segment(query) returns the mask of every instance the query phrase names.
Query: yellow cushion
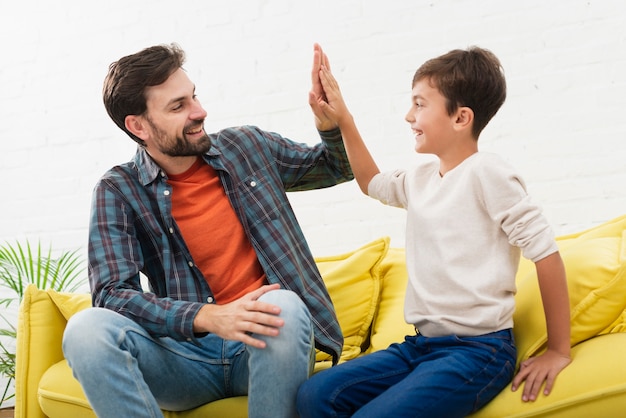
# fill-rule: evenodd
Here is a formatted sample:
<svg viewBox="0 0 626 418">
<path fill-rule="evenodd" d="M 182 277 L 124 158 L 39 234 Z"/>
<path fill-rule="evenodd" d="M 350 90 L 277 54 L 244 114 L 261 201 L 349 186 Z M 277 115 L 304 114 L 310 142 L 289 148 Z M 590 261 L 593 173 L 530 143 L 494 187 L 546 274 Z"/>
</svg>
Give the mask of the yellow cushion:
<svg viewBox="0 0 626 418">
<path fill-rule="evenodd" d="M 612 324 L 622 313 L 626 304 L 626 244 L 626 216 L 624 216 L 583 232 L 561 237 L 557 239 L 566 270 L 571 310 L 571 346 L 598 334 Z M 544 349 L 547 340 L 544 313 L 535 270 L 529 266 L 530 262 L 525 260 L 521 263 L 517 278 L 518 293 L 516 300 L 517 309 L 514 316 L 516 341 L 518 345 L 518 360 L 523 360 L 538 353 Z"/>
<path fill-rule="evenodd" d="M 415 335 L 414 326 L 406 323 L 404 319 L 404 302 L 408 277 L 405 260 L 405 250 L 401 248 L 390 248 L 381 265 L 381 295 L 378 309 L 372 324 L 370 338 L 370 345 L 367 350 L 368 353 L 387 348 L 390 344 L 403 341 L 405 335 Z"/>
<path fill-rule="evenodd" d="M 75 293 L 62 293 L 52 290 L 46 290 L 49 296 L 65 319 L 69 320 L 72 315 L 82 310 L 92 306 L 91 297 L 88 293 L 83 294 Z"/>
<path fill-rule="evenodd" d="M 38 397 L 40 406 L 42 410 L 47 416 L 54 417 L 67 416 L 77 418 L 97 418 L 86 399 L 79 382 L 73 376 L 70 368 L 66 360 L 62 360 L 49 368 L 43 375 L 39 383 Z"/>
<path fill-rule="evenodd" d="M 525 403 L 521 401 L 522 387 L 513 393 L 509 385 L 493 400 L 483 408 L 471 416 L 471 418 L 499 418 L 503 417 L 516 418 L 529 417 L 540 418 L 603 417 L 623 417 L 626 404 L 626 358 L 623 349 L 626 345 L 626 333 L 616 333 L 593 338 L 571 349 L 573 362 L 559 374 L 552 392 L 549 396 L 540 395 L 536 401 Z"/>
<path fill-rule="evenodd" d="M 341 329 L 344 336 L 344 345 L 340 361 L 345 361 L 358 356 L 362 351 L 361 347 L 366 339 L 379 301 L 380 293 L 380 263 L 387 253 L 389 244 L 389 237 L 383 237 L 365 245 L 355 251 L 336 256 L 324 257 L 317 257 L 315 260 L 328 290 L 336 311 Z M 328 360 L 329 356 L 325 353 L 318 351 L 316 355 L 316 361 Z"/>
<path fill-rule="evenodd" d="M 599 334 L 601 335 L 609 333 L 626 333 L 626 308 L 618 317 L 615 321 Z"/>
</svg>

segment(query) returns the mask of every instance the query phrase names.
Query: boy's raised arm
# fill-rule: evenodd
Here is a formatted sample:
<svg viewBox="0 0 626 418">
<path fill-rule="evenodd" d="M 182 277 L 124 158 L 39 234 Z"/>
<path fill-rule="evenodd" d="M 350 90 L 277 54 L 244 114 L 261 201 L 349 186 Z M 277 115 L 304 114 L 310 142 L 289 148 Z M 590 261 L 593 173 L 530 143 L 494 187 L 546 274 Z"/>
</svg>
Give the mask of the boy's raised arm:
<svg viewBox="0 0 626 418">
<path fill-rule="evenodd" d="M 318 112 L 325 119 L 330 120 L 340 128 L 352 170 L 362 192 L 367 195 L 369 183 L 374 176 L 380 172 L 374 160 L 366 146 L 343 99 L 337 82 L 331 72 L 328 58 L 319 45 L 315 44 L 315 52 L 319 65 L 318 69 L 314 64 L 314 70 L 312 74 L 313 84 L 319 90 L 314 90 L 310 93 L 309 100 L 311 106 L 317 118 Z"/>
</svg>

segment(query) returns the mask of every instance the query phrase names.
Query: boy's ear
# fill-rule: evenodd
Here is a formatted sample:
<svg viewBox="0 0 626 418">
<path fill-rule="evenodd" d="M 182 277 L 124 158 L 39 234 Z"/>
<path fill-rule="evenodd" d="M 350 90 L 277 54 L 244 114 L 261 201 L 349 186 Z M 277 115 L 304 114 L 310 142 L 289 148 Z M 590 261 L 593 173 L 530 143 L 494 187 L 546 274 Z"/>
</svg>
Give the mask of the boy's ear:
<svg viewBox="0 0 626 418">
<path fill-rule="evenodd" d="M 135 115 L 127 115 L 125 119 L 125 125 L 126 129 L 139 138 L 145 141 L 148 136 L 148 133 L 146 129 L 146 125 L 145 121 L 141 116 Z"/>
<path fill-rule="evenodd" d="M 471 129 L 474 121 L 474 113 L 472 109 L 468 107 L 458 107 L 456 114 L 455 126 L 459 129 Z"/>
</svg>

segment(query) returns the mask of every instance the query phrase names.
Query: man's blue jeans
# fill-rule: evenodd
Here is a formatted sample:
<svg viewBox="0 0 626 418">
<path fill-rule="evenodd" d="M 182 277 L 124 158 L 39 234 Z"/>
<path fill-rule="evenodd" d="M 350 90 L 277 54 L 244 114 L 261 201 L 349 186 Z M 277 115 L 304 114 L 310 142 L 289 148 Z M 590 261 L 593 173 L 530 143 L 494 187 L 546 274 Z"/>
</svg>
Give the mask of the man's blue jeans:
<svg viewBox="0 0 626 418">
<path fill-rule="evenodd" d="M 347 362 L 314 375 L 300 387 L 297 404 L 301 418 L 359 417 L 393 418 L 404 417 L 463 417 L 477 410 L 498 394 L 512 380 L 516 359 L 516 351 L 511 330 L 504 330 L 476 337 L 463 337 L 451 336 L 430 338 L 420 335 L 407 337 L 403 343 L 391 345 L 388 349 L 376 352 Z"/>
<path fill-rule="evenodd" d="M 268 342 L 265 349 L 255 349 L 238 342 L 224 340 L 212 333 L 201 338 L 199 346 L 189 342 L 176 341 L 170 338 L 154 338 L 134 321 L 107 309 L 92 308 L 79 312 L 70 319 L 64 335 L 63 349 L 74 375 L 79 381 L 93 409 L 100 418 L 139 417 L 162 417 L 161 408 L 173 411 L 187 410 L 218 399 L 241 395 L 249 395 L 249 417 L 296 417 L 295 402 L 298 386 L 310 376 L 314 359 L 312 326 L 309 312 L 305 305 L 295 293 L 283 289 L 265 293 L 260 300 L 280 306 L 285 323 L 277 337 L 255 336 Z"/>
</svg>

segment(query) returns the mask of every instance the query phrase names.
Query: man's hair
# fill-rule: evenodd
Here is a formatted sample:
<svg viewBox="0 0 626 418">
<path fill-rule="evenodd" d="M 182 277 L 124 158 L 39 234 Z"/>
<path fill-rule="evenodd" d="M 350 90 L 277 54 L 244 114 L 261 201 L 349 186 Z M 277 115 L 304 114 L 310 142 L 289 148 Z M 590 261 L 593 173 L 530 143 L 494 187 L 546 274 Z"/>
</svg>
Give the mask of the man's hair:
<svg viewBox="0 0 626 418">
<path fill-rule="evenodd" d="M 145 92 L 148 87 L 159 85 L 166 81 L 172 73 L 181 68 L 185 60 L 185 52 L 177 45 L 173 43 L 169 45 L 161 45 L 149 47 L 131 55 L 126 56 L 111 64 L 103 86 L 103 101 L 108 114 L 118 127 L 127 133 L 130 137 L 141 145 L 145 145 L 143 141 L 125 128 L 125 118 L 129 115 L 143 115 L 147 109 Z"/>
<path fill-rule="evenodd" d="M 474 122 L 472 128 L 472 134 L 477 139 L 484 128 L 504 103 L 506 96 L 506 83 L 502 66 L 499 60 L 491 51 L 474 46 L 464 50 L 453 50 L 443 55 L 427 61 L 416 71 L 413 79 L 412 86 L 422 80 L 427 80 L 433 87 L 437 88 L 446 99 L 447 112 L 451 115 L 460 107 L 470 107 L 474 113 Z"/>
</svg>

